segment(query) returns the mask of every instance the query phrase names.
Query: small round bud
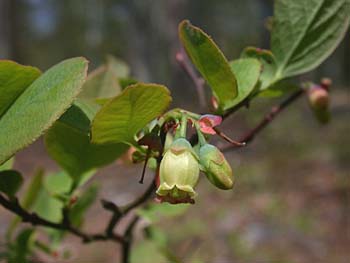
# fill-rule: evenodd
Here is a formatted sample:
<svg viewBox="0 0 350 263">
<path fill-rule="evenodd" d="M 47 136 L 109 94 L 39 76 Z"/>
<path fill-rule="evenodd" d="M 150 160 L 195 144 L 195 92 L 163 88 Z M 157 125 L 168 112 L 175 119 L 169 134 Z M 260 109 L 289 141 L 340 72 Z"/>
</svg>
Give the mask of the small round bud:
<svg viewBox="0 0 350 263">
<path fill-rule="evenodd" d="M 206 176 L 212 184 L 221 189 L 226 190 L 233 188 L 234 180 L 232 169 L 227 161 L 224 156 L 217 147 L 209 144 L 204 144 L 200 149 L 199 153 L 200 163 L 203 169 Z"/>
<path fill-rule="evenodd" d="M 309 100 L 311 107 L 315 108 L 316 109 L 320 109 L 327 108 L 329 104 L 329 95 L 328 91 L 321 87 L 316 85 L 309 89 Z"/>
<path fill-rule="evenodd" d="M 174 141 L 165 153 L 160 165 L 159 176 L 159 186 L 157 190 L 158 199 L 163 202 L 167 202 L 175 204 L 178 203 L 194 203 L 193 197 L 196 195 L 194 188 L 198 182 L 199 174 L 199 168 L 198 159 L 189 142 L 183 138 L 179 138 Z"/>
<path fill-rule="evenodd" d="M 321 80 L 321 84 L 322 88 L 323 88 L 328 91 L 330 90 L 330 86 L 332 85 L 332 80 L 329 78 L 322 78 Z"/>
<path fill-rule="evenodd" d="M 318 121 L 322 123 L 326 123 L 328 122 L 330 118 L 329 107 L 329 92 L 322 86 L 314 85 L 309 89 L 308 93 L 308 97 L 310 106 L 314 114 Z"/>
</svg>

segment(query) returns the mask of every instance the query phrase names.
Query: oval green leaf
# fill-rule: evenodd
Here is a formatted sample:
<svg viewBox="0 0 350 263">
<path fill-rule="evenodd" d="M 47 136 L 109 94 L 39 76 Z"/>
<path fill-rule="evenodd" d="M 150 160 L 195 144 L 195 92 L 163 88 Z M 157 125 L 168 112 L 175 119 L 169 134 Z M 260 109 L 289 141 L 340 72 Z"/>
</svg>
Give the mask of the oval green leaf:
<svg viewBox="0 0 350 263">
<path fill-rule="evenodd" d="M 243 50 L 243 51 L 241 55 L 241 58 L 254 58 L 259 60 L 262 66 L 259 82 L 259 90 L 262 91 L 269 88 L 273 83 L 275 76 L 277 68 L 274 56 L 270 50 L 268 50 L 252 47 L 248 47 Z"/>
<path fill-rule="evenodd" d="M 288 77 L 307 72 L 313 69 L 323 62 L 335 49 L 343 38 L 349 25 L 350 11 L 350 1 L 346 0 L 280 0 L 275 3 L 271 42 L 271 49 L 276 58 L 278 69 L 276 76 L 277 79 Z"/>
<path fill-rule="evenodd" d="M 79 96 L 82 99 L 86 99 L 90 100 L 100 98 L 109 98 L 115 96 L 120 93 L 121 89 L 118 78 L 111 69 L 109 65 L 103 65 L 98 68 L 89 74 L 88 78 L 84 84 L 83 89 Z"/>
<path fill-rule="evenodd" d="M 108 164 L 112 162 L 125 152 L 129 147 L 128 145 L 121 143 L 117 143 L 101 145 L 93 144 L 91 143 L 89 134 L 90 120 L 86 114 L 77 106 L 73 105 L 48 131 L 45 136 L 45 142 L 46 148 L 50 156 L 72 177 L 76 184 L 78 184 L 83 174 L 91 170 Z"/>
<path fill-rule="evenodd" d="M 170 92 L 165 86 L 154 84 L 137 83 L 128 87 L 118 96 L 106 103 L 97 114 L 92 124 L 92 141 L 99 144 L 110 143 L 123 143 L 134 144 L 135 142 L 134 135 L 138 132 L 148 123 L 163 113 L 169 105 L 171 101 Z"/>
<path fill-rule="evenodd" d="M 199 28 L 192 25 L 188 20 L 183 20 L 179 26 L 179 37 L 185 49 L 191 60 L 210 86 L 219 103 L 219 107 L 223 110 L 225 110 L 229 107 L 230 103 L 238 94 L 237 83 L 235 76 L 231 70 L 227 60 L 222 52 L 211 38 L 203 31 Z"/>
<path fill-rule="evenodd" d="M 9 108 L 0 120 L 0 143 L 1 147 L 0 156 L 0 165 L 21 149 L 27 146 L 37 139 L 40 135 L 54 123 L 71 104 L 80 91 L 84 81 L 85 81 L 88 64 L 87 60 L 83 58 L 72 58 L 64 61 L 54 66 L 46 72 L 29 86 Z"/>
<path fill-rule="evenodd" d="M 6 111 L 11 105 L 23 92 L 33 81 L 39 77 L 41 73 L 40 70 L 34 67 L 21 65 L 15 62 L 7 60 L 0 60 L 0 118 Z"/>
<path fill-rule="evenodd" d="M 242 59 L 235 60 L 230 63 L 231 69 L 234 73 L 237 79 L 239 92 L 238 91 L 238 96 L 229 103 L 229 108 L 233 107 L 241 102 L 249 96 L 254 90 L 258 82 L 261 70 L 261 64 L 258 59 L 250 58 L 246 58 Z"/>
</svg>

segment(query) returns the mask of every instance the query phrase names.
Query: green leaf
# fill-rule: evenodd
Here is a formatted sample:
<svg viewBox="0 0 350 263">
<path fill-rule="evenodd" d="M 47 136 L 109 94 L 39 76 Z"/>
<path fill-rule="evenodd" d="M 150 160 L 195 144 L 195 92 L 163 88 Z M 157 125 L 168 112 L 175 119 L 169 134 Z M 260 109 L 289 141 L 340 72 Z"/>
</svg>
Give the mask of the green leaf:
<svg viewBox="0 0 350 263">
<path fill-rule="evenodd" d="M 90 73 L 83 87 L 83 89 L 78 98 L 87 99 L 106 98 L 115 96 L 120 93 L 121 89 L 120 84 L 119 86 L 119 81 L 113 70 L 107 65 L 103 65 L 98 68 Z"/>
<path fill-rule="evenodd" d="M 40 216 L 47 220 L 58 223 L 61 222 L 62 218 L 62 210 L 64 206 L 63 202 L 57 199 L 48 192 L 45 188 L 41 188 L 38 195 L 37 199 L 33 207 L 33 211 L 37 213 Z"/>
<path fill-rule="evenodd" d="M 15 196 L 15 195 L 21 186 L 23 182 L 23 180 L 22 175 L 18 172 L 14 170 L 6 170 L 4 171 L 0 171 L 0 192 L 2 192 L 11 197 Z"/>
<path fill-rule="evenodd" d="M 21 204 L 24 209 L 29 209 L 33 206 L 37 199 L 39 191 L 39 189 L 41 189 L 43 184 L 44 172 L 43 170 L 39 169 L 35 174 L 31 180 L 29 185 L 24 196 L 21 201 Z"/>
<path fill-rule="evenodd" d="M 130 70 L 128 65 L 122 60 L 112 55 L 107 55 L 106 60 L 107 60 L 107 64 L 109 65 L 111 69 L 118 78 L 125 78 L 129 77 L 130 73 Z"/>
<path fill-rule="evenodd" d="M 83 101 L 79 99 L 77 99 L 74 103 L 74 105 L 78 107 L 81 110 L 81 112 L 82 110 L 89 120 L 91 122 L 95 116 L 98 111 L 99 111 L 101 107 L 95 100 L 94 102 L 90 101 Z M 103 99 L 107 101 L 111 99 Z M 90 125 L 91 124 L 89 122 L 89 127 Z"/>
<path fill-rule="evenodd" d="M 249 96 L 254 90 L 258 82 L 260 74 L 261 69 L 261 65 L 259 60 L 252 58 L 246 58 L 242 59 L 235 60 L 230 63 L 231 68 L 237 78 L 238 88 L 239 89 L 238 96 L 229 103 L 229 108 L 233 107 L 241 102 Z"/>
<path fill-rule="evenodd" d="M 75 102 L 57 121 L 69 127 L 71 127 L 79 131 L 79 132 L 86 133 L 86 134 L 90 132 L 90 121 L 89 117 L 85 112 L 86 109 L 81 108 L 83 104 L 79 104 L 79 107 Z M 92 116 L 93 116 L 97 113 L 95 112 L 94 112 Z"/>
<path fill-rule="evenodd" d="M 153 223 L 155 223 L 163 219 L 168 217 L 169 218 L 178 216 L 184 214 L 190 206 L 191 205 L 185 204 L 179 204 L 175 206 L 168 203 L 162 203 L 160 204 L 151 204 L 145 208 L 141 208 L 137 210 L 137 213 L 143 217 L 144 218 Z"/>
<path fill-rule="evenodd" d="M 45 176 L 44 183 L 45 188 L 50 194 L 54 196 L 57 195 L 65 194 L 69 193 L 70 190 L 72 185 L 72 180 L 67 173 L 66 173 L 62 171 L 55 173 Z"/>
<path fill-rule="evenodd" d="M 83 90 L 78 97 L 86 100 L 98 99 L 103 98 L 109 98 L 113 97 L 117 95 L 121 92 L 122 88 L 120 82 L 120 78 L 127 78 L 130 72 L 128 67 L 125 62 L 111 55 L 108 55 L 105 64 L 99 67 L 90 73 L 83 87 Z"/>
<path fill-rule="evenodd" d="M 35 235 L 35 230 L 32 228 L 26 228 L 21 231 L 16 238 L 15 242 L 11 248 L 10 251 L 9 255 L 8 262 L 19 262 L 28 263 L 32 261 L 29 258 L 31 255 L 34 243 Z"/>
<path fill-rule="evenodd" d="M 40 76 L 41 73 L 39 69 L 29 66 L 24 66 L 8 60 L 0 60 L 0 118 L 6 111 L 33 81 Z"/>
<path fill-rule="evenodd" d="M 279 79 L 292 76 L 306 72 L 315 68 L 325 60 L 335 49 L 344 36 L 349 25 L 350 9 L 350 4 L 348 0 L 280 0 L 275 1 L 273 27 L 271 42 L 271 50 L 275 56 L 278 67 L 276 78 Z"/>
<path fill-rule="evenodd" d="M 190 24 L 189 20 L 183 20 L 179 26 L 179 36 L 186 51 L 192 61 L 212 89 L 219 103 L 219 105 L 222 110 L 226 110 L 229 106 L 231 101 L 238 95 L 237 82 L 235 76 L 231 70 L 226 58 L 218 47 L 210 37 L 204 32 L 201 29 Z"/>
<path fill-rule="evenodd" d="M 78 199 L 78 200 L 72 208 L 69 213 L 69 217 L 73 225 L 78 226 L 80 226 L 83 222 L 85 213 L 88 209 L 93 204 L 96 199 L 98 191 L 98 187 L 95 185 L 91 185 L 88 189 L 84 191 L 84 192 Z"/>
<path fill-rule="evenodd" d="M 275 80 L 275 75 L 277 70 L 277 66 L 275 60 L 275 59 L 271 51 L 263 49 L 252 47 L 246 47 L 242 53 L 241 57 L 244 58 L 254 58 L 259 60 L 262 66 L 262 70 L 260 75 L 259 84 L 259 90 L 264 90 L 268 88 L 272 85 Z"/>
<path fill-rule="evenodd" d="M 44 187 L 40 189 L 40 193 L 36 203 L 35 204 L 34 210 L 47 219 L 58 222 L 62 219 L 62 209 L 65 204 L 70 200 L 71 194 L 70 190 L 73 182 L 67 173 L 62 171 L 54 173 L 45 176 L 43 183 Z M 64 231 L 47 228 L 45 230 L 50 240 L 49 246 L 53 247 L 59 243 L 65 235 Z"/>
<path fill-rule="evenodd" d="M 14 158 L 12 158 L 10 159 L 4 163 L 5 164 L 0 165 L 0 171 L 7 170 L 8 170 L 12 169 L 14 161 Z"/>
<path fill-rule="evenodd" d="M 64 61 L 51 68 L 29 86 L 10 107 L 0 120 L 0 143 L 1 147 L 0 156 L 0 165 L 8 159 L 18 151 L 32 143 L 57 120 L 70 105 L 79 92 L 86 76 L 87 66 L 87 61 L 83 58 L 72 58 Z"/>
<path fill-rule="evenodd" d="M 48 131 L 45 136 L 45 142 L 46 148 L 49 154 L 74 180 L 76 184 L 78 184 L 83 174 L 95 168 L 106 165 L 112 162 L 124 153 L 128 149 L 128 145 L 120 143 L 101 145 L 92 144 L 89 137 L 90 127 L 90 120 L 83 110 L 76 105 L 73 105 Z M 89 116 L 93 117 L 94 113 Z"/>
<path fill-rule="evenodd" d="M 133 85 L 137 83 L 138 81 L 136 79 L 130 78 L 120 78 L 119 81 L 119 83 L 123 91 L 126 87 L 127 87 L 131 85 Z"/>
<path fill-rule="evenodd" d="M 298 86 L 292 83 L 287 82 L 282 80 L 283 81 L 278 81 L 278 82 L 271 85 L 266 89 L 261 91 L 258 95 L 260 96 L 258 97 L 265 97 L 270 98 L 279 97 L 285 94 L 290 92 L 295 91 L 300 88 Z"/>
<path fill-rule="evenodd" d="M 171 101 L 169 90 L 164 86 L 156 84 L 152 84 L 138 83 L 127 88 L 118 96 L 106 103 L 97 114 L 92 124 L 92 141 L 96 143 L 118 143 L 122 142 L 131 144 L 135 143 L 134 136 L 139 131 L 148 123 L 163 113 L 169 105 Z"/>
<path fill-rule="evenodd" d="M 29 210 L 30 210 L 35 203 L 38 197 L 40 190 L 42 187 L 44 172 L 43 170 L 39 169 L 35 174 L 31 180 L 25 192 L 24 196 L 20 201 L 21 204 L 24 209 Z M 17 215 L 11 222 L 6 235 L 8 239 L 11 239 L 13 233 L 20 221 L 21 220 Z"/>
<path fill-rule="evenodd" d="M 145 240 L 137 244 L 133 250 L 132 249 L 131 259 L 131 263 L 139 263 L 141 258 L 143 263 L 158 263 L 173 262 L 168 259 L 160 247 L 155 243 L 149 240 Z"/>
</svg>

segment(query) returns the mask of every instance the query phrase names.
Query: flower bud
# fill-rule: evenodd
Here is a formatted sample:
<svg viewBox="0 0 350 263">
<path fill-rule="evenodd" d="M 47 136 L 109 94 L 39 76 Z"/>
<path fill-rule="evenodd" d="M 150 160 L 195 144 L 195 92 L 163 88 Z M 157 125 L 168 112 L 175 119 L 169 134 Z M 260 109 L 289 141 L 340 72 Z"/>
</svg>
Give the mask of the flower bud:
<svg viewBox="0 0 350 263">
<path fill-rule="evenodd" d="M 234 181 L 232 169 L 222 153 L 221 153 L 219 149 L 214 146 L 209 144 L 204 144 L 200 149 L 199 156 L 201 165 L 203 169 L 205 174 L 211 183 L 217 187 L 224 190 L 232 189 L 233 187 Z"/>
<path fill-rule="evenodd" d="M 328 91 L 323 88 L 319 86 L 313 86 L 309 91 L 309 100 L 311 107 L 315 108 L 316 109 L 324 109 L 328 107 L 329 103 L 329 96 Z"/>
<path fill-rule="evenodd" d="M 177 203 L 194 203 L 193 197 L 196 195 L 194 188 L 198 182 L 199 174 L 199 168 L 198 159 L 189 142 L 183 138 L 179 138 L 174 141 L 165 153 L 160 165 L 159 178 L 159 186 L 156 192 L 160 201 L 176 204 Z"/>
<path fill-rule="evenodd" d="M 216 132 L 213 127 L 220 125 L 222 121 L 222 117 L 220 116 L 208 114 L 204 115 L 202 115 L 198 122 L 199 122 L 201 132 L 202 132 L 206 134 L 210 134 L 212 135 L 216 134 Z"/>
<path fill-rule="evenodd" d="M 308 94 L 309 103 L 312 110 L 315 116 L 321 123 L 325 123 L 329 121 L 330 116 L 329 111 L 329 92 L 324 88 L 320 86 L 316 85 L 314 85 L 309 89 Z"/>
</svg>

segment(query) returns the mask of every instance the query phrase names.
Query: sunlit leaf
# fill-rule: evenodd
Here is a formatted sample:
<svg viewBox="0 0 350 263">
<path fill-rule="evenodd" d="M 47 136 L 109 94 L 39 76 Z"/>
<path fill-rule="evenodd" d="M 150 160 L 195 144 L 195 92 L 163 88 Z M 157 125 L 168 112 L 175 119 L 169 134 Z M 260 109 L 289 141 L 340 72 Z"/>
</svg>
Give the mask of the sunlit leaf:
<svg viewBox="0 0 350 263">
<path fill-rule="evenodd" d="M 79 183 L 83 174 L 96 168 L 103 166 L 112 162 L 121 155 L 128 149 L 128 145 L 121 143 L 116 143 L 103 145 L 99 145 L 91 143 L 89 134 L 90 132 L 90 116 L 91 118 L 95 115 L 91 113 L 89 117 L 81 108 L 81 103 L 80 107 L 73 105 L 48 131 L 45 136 L 45 142 L 46 148 L 49 154 L 61 167 L 67 171 L 70 176 L 74 179 L 75 183 Z M 92 108 L 88 108 L 88 110 L 93 110 Z"/>
<path fill-rule="evenodd" d="M 18 151 L 32 143 L 34 141 L 59 118 L 70 105 L 79 92 L 85 79 L 87 68 L 87 61 L 83 58 L 74 58 L 63 61 L 47 71 L 30 85 L 18 98 L 5 113 L 0 120 L 0 143 L 1 147 L 0 156 L 0 164 L 3 163 Z"/>
<path fill-rule="evenodd" d="M 258 59 L 250 58 L 245 58 L 232 61 L 230 64 L 232 71 L 234 72 L 237 79 L 238 87 L 239 92 L 237 97 L 228 103 L 228 107 L 233 107 L 241 102 L 249 96 L 255 89 L 258 82 L 261 70 L 261 64 Z"/>
<path fill-rule="evenodd" d="M 179 35 L 185 50 L 196 67 L 210 86 L 219 103 L 220 108 L 224 110 L 228 108 L 231 102 L 238 94 L 237 82 L 235 76 L 231 70 L 226 58 L 218 47 L 210 37 L 203 31 L 199 28 L 192 25 L 186 20 L 180 23 L 179 28 Z"/>
<path fill-rule="evenodd" d="M 7 170 L 8 170 L 12 169 L 14 161 L 14 158 L 12 158 L 10 159 L 4 163 L 5 164 L 0 165 L 0 171 Z"/>
<path fill-rule="evenodd" d="M 135 142 L 134 138 L 135 134 L 151 121 L 161 115 L 170 104 L 171 98 L 168 89 L 164 86 L 156 84 L 152 84 L 138 83 L 127 88 L 118 96 L 105 104 L 97 114 L 92 124 L 92 141 L 95 143 L 118 143 L 122 142 L 131 144 Z"/>
<path fill-rule="evenodd" d="M 39 69 L 29 66 L 24 66 L 12 61 L 6 60 L 0 60 L 0 118 L 5 112 L 34 80 L 39 77 L 41 73 Z"/>
<path fill-rule="evenodd" d="M 261 73 L 259 79 L 259 90 L 262 91 L 268 88 L 272 85 L 275 80 L 275 75 L 277 70 L 277 66 L 275 60 L 275 59 L 271 51 L 263 49 L 252 47 L 246 47 L 242 53 L 241 57 L 244 58 L 254 58 L 259 60 L 261 64 Z"/>
</svg>

